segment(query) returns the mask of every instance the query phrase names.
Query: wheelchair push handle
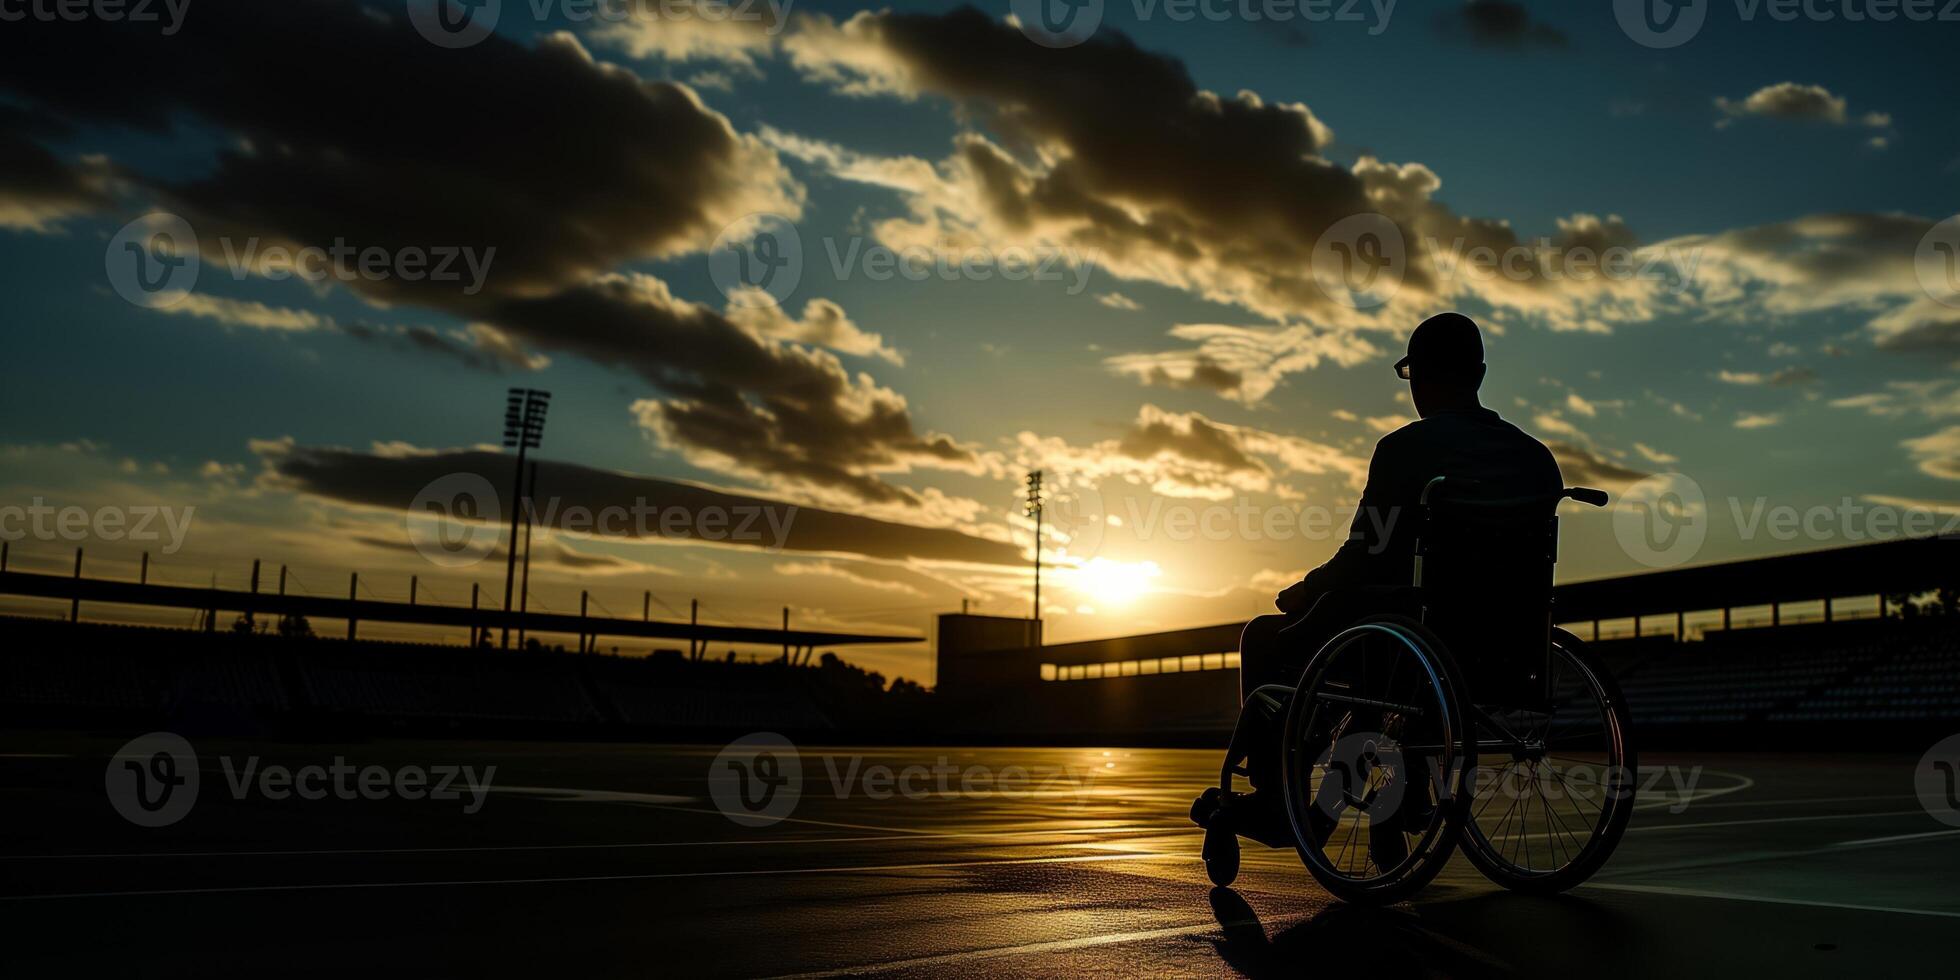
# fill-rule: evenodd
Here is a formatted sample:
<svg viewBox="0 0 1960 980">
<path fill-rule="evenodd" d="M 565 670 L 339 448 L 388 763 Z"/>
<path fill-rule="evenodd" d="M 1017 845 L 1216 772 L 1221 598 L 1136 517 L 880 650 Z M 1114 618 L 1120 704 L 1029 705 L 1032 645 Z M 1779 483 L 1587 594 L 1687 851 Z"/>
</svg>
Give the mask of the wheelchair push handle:
<svg viewBox="0 0 1960 980">
<path fill-rule="evenodd" d="M 1565 498 L 1596 507 L 1605 507 L 1610 500 L 1606 491 L 1584 487 L 1569 487 L 1556 492 L 1527 496 L 1496 499 L 1478 499 L 1473 496 L 1448 500 L 1452 505 L 1494 509 L 1520 509 L 1538 506 L 1553 506 Z M 1460 478 L 1452 479 L 1439 475 L 1427 482 L 1418 502 L 1426 507 L 1445 490 L 1473 494 L 1483 485 L 1478 481 Z"/>
</svg>

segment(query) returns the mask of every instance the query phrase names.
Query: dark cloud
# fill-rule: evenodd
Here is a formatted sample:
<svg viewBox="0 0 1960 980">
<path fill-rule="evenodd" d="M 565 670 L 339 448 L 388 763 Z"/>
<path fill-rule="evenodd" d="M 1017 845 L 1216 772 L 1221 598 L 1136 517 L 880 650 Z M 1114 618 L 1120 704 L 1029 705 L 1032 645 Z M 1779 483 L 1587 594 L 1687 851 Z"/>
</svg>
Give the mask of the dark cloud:
<svg viewBox="0 0 1960 980">
<path fill-rule="evenodd" d="M 217 135 L 211 168 L 192 177 L 167 176 L 124 163 L 123 170 L 192 222 L 209 253 L 216 235 L 312 246 L 496 249 L 487 293 L 509 297 L 545 294 L 627 261 L 699 249 L 732 219 L 794 194 L 772 151 L 737 133 L 682 85 L 649 81 L 595 61 L 568 35 L 547 35 L 530 48 L 495 34 L 467 50 L 440 50 L 418 35 L 398 9 L 384 14 L 329 0 L 201 0 L 178 34 L 160 41 L 137 25 L 98 19 L 37 24 L 0 33 L 0 91 L 65 120 L 131 128 L 191 140 Z M 365 295 L 469 309 L 457 283 L 395 279 L 347 283 Z"/>
<path fill-rule="evenodd" d="M 944 436 L 916 433 L 903 397 L 849 371 L 830 353 L 772 341 L 733 325 L 723 313 L 676 299 L 659 280 L 636 275 L 605 277 L 549 297 L 507 301 L 490 318 L 545 351 L 563 351 L 633 371 L 669 395 L 666 401 L 643 401 L 634 406 L 641 423 L 670 446 L 702 465 L 790 486 L 842 492 L 869 503 L 915 503 L 914 495 L 873 475 L 921 465 L 969 469 L 977 464 L 973 453 Z"/>
<path fill-rule="evenodd" d="M 792 345 L 715 311 L 677 300 L 651 276 L 611 274 L 622 263 L 701 250 L 726 225 L 759 210 L 796 211 L 802 194 L 771 150 L 701 104 L 690 90 L 596 62 L 570 35 L 548 35 L 529 47 L 495 35 L 465 50 L 436 49 L 399 16 L 321 0 L 200 0 L 199 14 L 166 44 L 110 23 L 56 24 L 0 36 L 0 90 L 65 117 L 191 137 L 210 130 L 223 135 L 209 172 L 186 178 L 131 174 L 197 229 L 207 255 L 219 254 L 216 238 L 330 247 L 495 250 L 485 288 L 472 295 L 455 282 L 355 281 L 346 285 L 377 302 L 410 302 L 467 318 L 465 330 L 353 327 L 356 338 L 437 353 L 483 369 L 535 368 L 534 351 L 562 352 L 634 372 L 670 397 L 642 413 L 669 446 L 727 472 L 884 503 L 915 500 L 876 476 L 914 464 L 972 466 L 972 454 L 943 437 L 917 434 L 902 397 L 842 368 L 833 355 Z M 833 305 L 823 322 L 787 323 L 799 339 L 870 342 Z M 171 84 L 128 85 L 129 78 L 168 78 Z"/>
<path fill-rule="evenodd" d="M 1517 48 L 1529 46 L 1565 46 L 1567 37 L 1560 31 L 1534 19 L 1524 5 L 1503 0 L 1470 0 L 1438 15 L 1439 25 L 1446 35 L 1463 37 L 1473 43 L 1486 47 Z"/>
<path fill-rule="evenodd" d="M 1875 345 L 1881 349 L 1905 353 L 1930 353 L 1938 355 L 1960 356 L 1960 310 L 1949 308 L 1935 310 L 1911 311 L 1893 332 L 1881 336 Z"/>
<path fill-rule="evenodd" d="M 547 366 L 549 360 L 527 350 L 501 331 L 485 323 L 475 323 L 462 330 L 446 331 L 422 325 L 388 326 L 357 322 L 340 327 L 341 332 L 356 339 L 400 350 L 409 350 L 432 354 L 449 359 L 470 369 L 494 373 L 537 370 Z"/>
<path fill-rule="evenodd" d="M 1276 312 L 1326 306 L 1328 301 L 1313 280 L 1309 257 L 1320 235 L 1343 217 L 1374 210 L 1361 177 L 1322 156 L 1333 135 L 1303 104 L 1266 102 L 1249 91 L 1228 98 L 1199 89 L 1181 61 L 1141 49 L 1119 32 L 1105 29 L 1089 42 L 1059 50 L 1030 45 L 1020 31 L 994 16 L 966 6 L 943 15 L 885 12 L 860 14 L 838 25 L 812 17 L 786 42 L 791 58 L 808 75 L 854 92 L 944 96 L 957 102 L 964 116 L 990 126 L 1001 146 L 970 133 L 959 141 L 955 160 L 1002 237 L 1044 237 L 1102 255 L 1115 268 L 1170 265 L 1187 271 L 1169 274 L 1188 289 L 1212 279 L 1218 295 L 1253 294 L 1245 300 Z M 1021 162 L 1036 155 L 1050 162 L 1037 169 Z"/>
<path fill-rule="evenodd" d="M 538 478 L 540 512 L 556 527 L 565 528 L 568 509 L 583 508 L 594 515 L 605 507 L 675 509 L 695 515 L 707 508 L 770 508 L 787 527 L 782 546 L 787 551 L 837 553 L 892 560 L 908 559 L 1015 566 L 1022 560 L 1017 546 L 948 529 L 918 527 L 659 479 L 554 462 L 542 462 Z M 406 512 L 418 495 L 438 479 L 461 473 L 480 475 L 500 490 L 497 523 L 508 522 L 508 502 L 501 490 L 511 482 L 511 457 L 484 451 L 376 454 L 336 448 L 306 447 L 283 442 L 257 444 L 273 485 L 339 502 Z M 759 540 L 726 542 L 732 545 L 765 548 L 776 543 L 770 524 L 758 521 Z M 634 521 L 620 525 L 621 537 L 631 537 Z M 661 536 L 658 520 L 648 528 L 651 537 Z"/>
<path fill-rule="evenodd" d="M 1605 457 L 1586 447 L 1559 441 L 1545 443 L 1553 454 L 1559 466 L 1564 482 L 1568 485 L 1582 485 L 1611 490 L 1617 490 L 1652 475 L 1626 466 Z"/>
<path fill-rule="evenodd" d="M 85 161 L 69 162 L 58 157 L 41 142 L 65 135 L 66 128 L 39 114 L 0 104 L 0 227 L 44 231 L 64 217 L 97 209 L 107 202 L 107 171 L 103 166 Z"/>
<path fill-rule="evenodd" d="M 1162 456 L 1183 459 L 1229 471 L 1264 471 L 1265 467 L 1247 454 L 1237 433 L 1212 423 L 1201 416 L 1170 416 L 1145 413 L 1119 441 L 1119 451 L 1133 459 L 1148 460 Z"/>
<path fill-rule="evenodd" d="M 1499 279 L 1442 276 L 1439 249 L 1455 250 L 1453 260 L 1487 247 L 1500 255 L 1523 244 L 1510 222 L 1459 216 L 1432 198 L 1442 181 L 1421 163 L 1386 163 L 1364 154 L 1349 168 L 1326 158 L 1334 134 L 1303 104 L 1266 101 L 1249 90 L 1229 96 L 1199 89 L 1181 61 L 1140 48 L 1118 31 L 1104 30 L 1085 43 L 1058 50 L 1029 44 L 1014 26 L 969 7 L 941 15 L 865 11 L 839 23 L 813 14 L 783 42 L 789 58 L 805 76 L 856 96 L 947 97 L 963 119 L 990 130 L 963 132 L 930 181 L 900 181 L 913 195 L 910 218 L 884 222 L 878 234 L 912 242 L 981 239 L 995 243 L 1050 242 L 1094 257 L 1095 267 L 1122 278 L 1155 281 L 1287 323 L 1305 320 L 1330 329 L 1365 329 L 1433 310 L 1440 295 L 1464 293 L 1548 319 L 1554 327 L 1597 329 L 1600 306 L 1638 313 L 1651 284 L 1547 274 L 1541 266 Z M 1386 295 L 1354 296 L 1358 288 L 1341 282 L 1340 246 L 1370 234 L 1385 243 L 1400 279 Z M 1622 246 L 1635 241 L 1617 218 L 1580 215 L 1561 222 L 1560 233 L 1534 251 L 1548 267 L 1556 262 L 1570 232 L 1609 231 Z"/>
<path fill-rule="evenodd" d="M 1245 379 L 1240 372 L 1228 369 L 1201 354 L 1192 361 L 1188 374 L 1176 375 L 1162 365 L 1153 366 L 1137 376 L 1144 384 L 1179 389 L 1207 390 L 1221 394 L 1229 394 L 1241 390 Z"/>
</svg>

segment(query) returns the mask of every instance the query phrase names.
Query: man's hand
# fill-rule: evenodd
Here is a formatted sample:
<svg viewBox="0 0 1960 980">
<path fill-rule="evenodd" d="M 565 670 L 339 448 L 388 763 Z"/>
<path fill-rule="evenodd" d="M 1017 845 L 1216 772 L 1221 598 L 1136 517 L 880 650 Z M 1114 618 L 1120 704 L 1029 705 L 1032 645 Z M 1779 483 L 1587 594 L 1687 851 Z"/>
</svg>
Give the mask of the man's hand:
<svg viewBox="0 0 1960 980">
<path fill-rule="evenodd" d="M 1276 596 L 1275 603 L 1279 610 L 1286 613 L 1294 613 L 1304 611 L 1310 603 L 1312 597 L 1305 580 L 1283 590 Z"/>
</svg>

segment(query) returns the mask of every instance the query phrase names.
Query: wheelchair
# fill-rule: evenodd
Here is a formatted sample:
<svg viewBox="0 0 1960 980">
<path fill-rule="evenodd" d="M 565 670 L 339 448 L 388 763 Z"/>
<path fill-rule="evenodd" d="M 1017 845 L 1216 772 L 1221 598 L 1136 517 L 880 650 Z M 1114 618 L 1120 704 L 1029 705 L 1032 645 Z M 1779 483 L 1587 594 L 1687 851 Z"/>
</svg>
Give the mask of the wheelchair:
<svg viewBox="0 0 1960 980">
<path fill-rule="evenodd" d="M 1193 804 L 1193 819 L 1206 828 L 1202 855 L 1210 880 L 1223 887 L 1237 878 L 1241 834 L 1280 848 L 1290 842 L 1316 881 L 1337 898 L 1359 904 L 1390 904 L 1415 894 L 1438 874 L 1456 847 L 1491 881 L 1516 892 L 1559 893 L 1588 879 L 1611 856 L 1632 814 L 1637 776 L 1630 715 L 1613 676 L 1576 636 L 1551 626 L 1552 569 L 1557 560 L 1557 506 L 1564 498 L 1604 507 L 1605 492 L 1581 487 L 1525 498 L 1483 499 L 1474 483 L 1437 477 L 1424 488 L 1412 584 L 1344 594 L 1342 601 L 1369 612 L 1319 645 L 1294 686 L 1264 685 L 1249 693 L 1215 787 Z M 1285 804 L 1284 825 L 1269 811 L 1263 835 L 1220 804 L 1250 799 L 1233 794 L 1234 777 L 1245 777 L 1266 797 L 1276 788 Z"/>
</svg>

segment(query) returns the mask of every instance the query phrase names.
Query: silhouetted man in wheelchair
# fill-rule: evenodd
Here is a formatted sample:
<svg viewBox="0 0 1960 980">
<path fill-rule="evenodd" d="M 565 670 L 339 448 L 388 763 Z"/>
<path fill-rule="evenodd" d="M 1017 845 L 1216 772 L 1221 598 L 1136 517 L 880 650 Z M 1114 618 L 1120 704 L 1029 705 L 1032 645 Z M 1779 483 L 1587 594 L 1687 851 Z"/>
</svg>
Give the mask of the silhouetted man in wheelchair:
<svg viewBox="0 0 1960 980">
<path fill-rule="evenodd" d="M 1451 311 L 1428 318 L 1411 335 L 1406 356 L 1394 365 L 1398 377 L 1407 380 L 1418 419 L 1379 440 L 1348 539 L 1331 559 L 1276 596 L 1279 614 L 1256 617 L 1243 630 L 1240 649 L 1241 693 L 1246 712 L 1231 750 L 1246 757 L 1244 770 L 1255 790 L 1250 795 L 1210 789 L 1194 805 L 1192 817 L 1204 827 L 1223 819 L 1234 832 L 1273 846 L 1292 846 L 1295 839 L 1279 789 L 1273 737 L 1246 731 L 1259 723 L 1253 693 L 1263 685 L 1295 685 L 1310 657 L 1333 635 L 1371 613 L 1403 612 L 1396 590 L 1409 587 L 1428 491 L 1436 478 L 1490 497 L 1520 499 L 1543 495 L 1548 518 L 1564 485 L 1553 454 L 1541 443 L 1480 404 L 1478 392 L 1486 372 L 1479 328 L 1470 318 Z M 1384 866 L 1401 860 L 1402 835 L 1376 832 L 1372 844 L 1375 862 Z M 1420 794 L 1409 794 L 1404 816 L 1413 822 L 1428 819 Z M 1324 840 L 1333 820 L 1332 813 L 1312 812 L 1313 832 Z M 1418 771 L 1400 774 L 1406 781 L 1422 774 Z"/>
</svg>

